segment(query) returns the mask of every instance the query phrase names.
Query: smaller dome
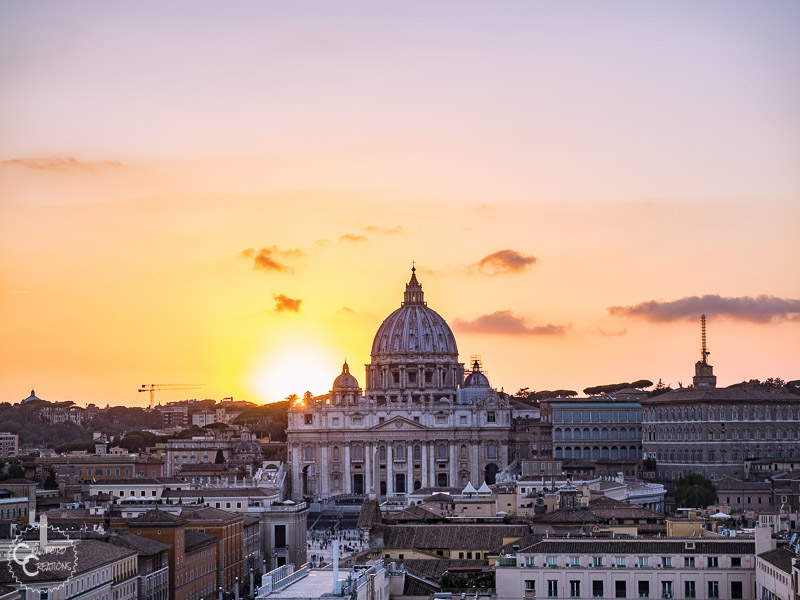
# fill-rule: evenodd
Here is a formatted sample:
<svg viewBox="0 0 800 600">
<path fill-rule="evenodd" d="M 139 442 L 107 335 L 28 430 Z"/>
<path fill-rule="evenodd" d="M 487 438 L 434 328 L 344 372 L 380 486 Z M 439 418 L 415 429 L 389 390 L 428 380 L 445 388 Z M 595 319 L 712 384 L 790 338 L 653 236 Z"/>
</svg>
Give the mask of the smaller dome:
<svg viewBox="0 0 800 600">
<path fill-rule="evenodd" d="M 466 377 L 462 387 L 466 388 L 469 387 L 480 387 L 489 388 L 490 386 L 488 378 L 481 372 L 479 360 L 474 360 L 472 372 Z"/>
<path fill-rule="evenodd" d="M 354 376 L 350 374 L 348 363 L 345 361 L 343 365 L 342 372 L 334 381 L 333 386 L 333 390 L 358 390 L 359 388 L 358 382 Z"/>
</svg>

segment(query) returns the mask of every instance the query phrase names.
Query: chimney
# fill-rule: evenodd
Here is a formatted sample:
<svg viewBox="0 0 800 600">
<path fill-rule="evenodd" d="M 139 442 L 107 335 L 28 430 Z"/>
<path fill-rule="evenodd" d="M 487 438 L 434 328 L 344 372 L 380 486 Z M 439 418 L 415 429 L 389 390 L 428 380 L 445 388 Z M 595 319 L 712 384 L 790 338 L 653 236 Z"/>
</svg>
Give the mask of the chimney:
<svg viewBox="0 0 800 600">
<path fill-rule="evenodd" d="M 755 541 L 756 555 L 759 555 L 765 552 L 776 549 L 777 545 L 776 540 L 773 539 L 772 534 L 772 528 L 767 526 L 762 526 L 760 525 L 755 527 Z"/>
</svg>

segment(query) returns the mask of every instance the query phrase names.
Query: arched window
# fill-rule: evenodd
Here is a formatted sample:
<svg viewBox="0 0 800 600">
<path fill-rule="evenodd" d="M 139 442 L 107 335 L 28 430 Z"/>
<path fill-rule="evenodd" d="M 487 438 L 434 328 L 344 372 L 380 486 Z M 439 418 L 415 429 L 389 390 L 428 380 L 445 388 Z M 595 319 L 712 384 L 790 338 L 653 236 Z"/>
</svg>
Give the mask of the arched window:
<svg viewBox="0 0 800 600">
<path fill-rule="evenodd" d="M 308 445 L 305 447 L 304 454 L 304 460 L 307 461 L 312 461 L 313 459 L 313 450 L 312 446 Z"/>
<path fill-rule="evenodd" d="M 608 439 L 609 437 L 609 432 L 608 428 L 604 427 L 603 427 L 601 432 L 602 436 L 602 439 Z"/>
<path fill-rule="evenodd" d="M 441 459 L 446 459 L 447 457 L 447 446 L 444 444 L 439 444 L 437 447 L 437 457 Z"/>
<path fill-rule="evenodd" d="M 585 440 L 589 440 L 590 438 L 590 432 L 589 428 L 584 428 L 583 431 L 583 439 Z"/>
<path fill-rule="evenodd" d="M 333 454 L 333 461 L 335 461 L 335 462 L 340 460 L 340 451 L 338 446 L 334 446 L 332 454 Z"/>
<path fill-rule="evenodd" d="M 566 459 L 572 458 L 572 448 L 570 447 L 566 447 L 564 450 L 564 458 L 568 458 Z"/>
<path fill-rule="evenodd" d="M 497 448 L 495 444 L 490 442 L 487 446 L 487 457 L 490 459 L 495 459 L 497 456 Z"/>
<path fill-rule="evenodd" d="M 554 435 L 553 439 L 558 441 L 562 440 L 562 429 L 557 427 L 554 431 Z"/>
<path fill-rule="evenodd" d="M 564 431 L 564 440 L 571 440 L 572 438 L 572 429 L 570 428 L 566 428 Z"/>
<path fill-rule="evenodd" d="M 353 449 L 353 456 L 355 460 L 363 460 L 363 447 L 360 445 L 355 445 Z"/>
<path fill-rule="evenodd" d="M 400 461 L 404 461 L 405 459 L 405 446 L 402 444 L 398 444 L 395 449 L 395 460 Z"/>
<path fill-rule="evenodd" d="M 616 427 L 612 427 L 614 428 L 611 428 L 611 439 L 614 440 L 619 439 L 619 435 L 618 431 Z"/>
<path fill-rule="evenodd" d="M 600 439 L 600 432 L 599 428 L 595 427 L 592 430 L 592 439 Z"/>
<path fill-rule="evenodd" d="M 599 447 L 596 446 L 592 448 L 592 458 L 595 459 L 601 458 L 600 457 L 601 452 Z"/>
<path fill-rule="evenodd" d="M 386 460 L 386 447 L 382 445 L 379 448 L 379 460 L 384 461 Z"/>
<path fill-rule="evenodd" d="M 591 451 L 590 447 L 586 446 L 583 449 L 583 458 L 586 459 L 590 459 L 591 457 Z"/>
<path fill-rule="evenodd" d="M 563 451 L 561 446 L 557 446 L 554 451 L 554 458 L 559 459 L 563 458 Z"/>
<path fill-rule="evenodd" d="M 413 459 L 416 460 L 421 460 L 421 450 L 419 445 L 415 445 L 413 448 Z"/>
</svg>

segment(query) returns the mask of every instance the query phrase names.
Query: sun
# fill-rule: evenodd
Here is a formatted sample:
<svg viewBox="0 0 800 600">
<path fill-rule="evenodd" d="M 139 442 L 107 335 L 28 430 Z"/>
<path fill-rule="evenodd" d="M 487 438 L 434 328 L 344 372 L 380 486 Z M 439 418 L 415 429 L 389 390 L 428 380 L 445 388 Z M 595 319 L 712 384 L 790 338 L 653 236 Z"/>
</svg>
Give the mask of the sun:
<svg viewBox="0 0 800 600">
<path fill-rule="evenodd" d="M 342 358 L 336 356 L 334 352 L 323 345 L 295 340 L 287 344 L 283 344 L 272 353 L 259 360 L 252 378 L 252 386 L 261 401 L 267 403 L 281 401 L 293 394 L 302 397 L 306 391 L 311 391 L 313 395 L 320 395 L 328 392 L 341 367 Z"/>
</svg>

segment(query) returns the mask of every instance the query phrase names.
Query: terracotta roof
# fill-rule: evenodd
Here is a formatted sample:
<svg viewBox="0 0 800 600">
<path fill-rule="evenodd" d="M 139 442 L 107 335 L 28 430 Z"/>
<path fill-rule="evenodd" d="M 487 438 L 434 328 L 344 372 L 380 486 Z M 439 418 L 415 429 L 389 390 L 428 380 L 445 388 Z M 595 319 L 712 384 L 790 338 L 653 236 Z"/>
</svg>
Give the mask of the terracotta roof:
<svg viewBox="0 0 800 600">
<path fill-rule="evenodd" d="M 443 518 L 441 512 L 433 507 L 429 507 L 421 505 L 413 505 L 401 511 L 393 514 L 386 518 L 392 521 L 421 521 L 425 519 L 440 520 Z"/>
<path fill-rule="evenodd" d="M 136 551 L 137 555 L 148 556 L 154 555 L 172 548 L 170 544 L 165 543 L 132 533 L 127 532 L 121 534 L 109 536 L 108 542 L 112 544 L 129 548 Z"/>
<path fill-rule="evenodd" d="M 402 565 L 407 571 L 430 580 L 437 581 L 448 571 L 452 569 L 458 569 L 473 568 L 477 570 L 484 570 L 488 568 L 488 561 L 480 560 L 456 559 L 407 559 L 405 560 L 398 560 L 397 563 Z"/>
<path fill-rule="evenodd" d="M 772 390 L 745 388 L 734 386 L 724 388 L 681 388 L 646 399 L 641 403 L 645 406 L 666 403 L 684 402 L 699 403 L 713 401 L 727 401 L 731 400 L 774 402 L 778 399 L 798 403 L 800 397 L 784 391 L 773 389 Z"/>
<path fill-rule="evenodd" d="M 551 523 L 604 523 L 614 520 L 642 519 L 647 520 L 664 520 L 663 516 L 639 505 L 631 504 L 606 497 L 602 497 L 591 501 L 587 507 L 580 507 L 572 509 L 566 509 L 562 508 L 550 513 L 533 518 L 536 522 Z"/>
<path fill-rule="evenodd" d="M 528 525 L 463 524 L 455 525 L 447 525 L 391 525 L 386 527 L 384 531 L 384 548 L 401 549 L 440 549 L 491 550 L 499 548 L 503 544 L 504 538 L 523 537 L 530 532 Z"/>
<path fill-rule="evenodd" d="M 770 491 L 770 484 L 767 482 L 755 482 L 745 481 L 727 476 L 714 481 L 714 485 L 718 491 L 737 490 L 757 490 Z"/>
<path fill-rule="evenodd" d="M 186 524 L 186 520 L 171 513 L 161 510 L 156 509 L 152 510 L 148 510 L 135 518 L 128 521 L 128 525 L 142 525 L 151 526 L 159 524 L 167 526 L 177 526 Z"/>
<path fill-rule="evenodd" d="M 185 533 L 185 544 L 186 552 L 193 552 L 205 546 L 216 545 L 218 539 L 206 533 L 192 530 L 187 530 Z"/>
<path fill-rule="evenodd" d="M 792 574 L 792 559 L 797 556 L 786 547 L 780 547 L 773 550 L 760 554 L 759 557 L 779 569 L 788 574 Z"/>
<path fill-rule="evenodd" d="M 195 521 L 235 521 L 243 518 L 240 514 L 230 512 L 212 507 L 205 507 L 198 507 L 184 508 L 181 512 L 181 516 L 190 522 Z"/>
</svg>

